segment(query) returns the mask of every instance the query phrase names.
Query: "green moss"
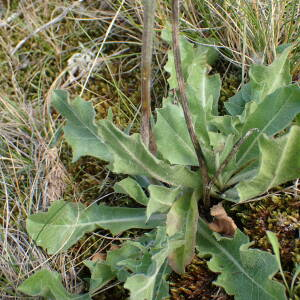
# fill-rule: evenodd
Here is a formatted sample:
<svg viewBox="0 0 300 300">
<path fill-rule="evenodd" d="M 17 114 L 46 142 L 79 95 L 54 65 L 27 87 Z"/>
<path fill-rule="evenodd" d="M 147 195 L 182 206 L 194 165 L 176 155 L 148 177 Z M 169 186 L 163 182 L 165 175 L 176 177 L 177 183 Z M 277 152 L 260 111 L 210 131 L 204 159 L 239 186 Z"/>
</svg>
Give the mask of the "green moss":
<svg viewBox="0 0 300 300">
<path fill-rule="evenodd" d="M 266 236 L 266 231 L 268 230 L 276 233 L 281 247 L 280 251 L 281 259 L 284 270 L 292 271 L 295 263 L 300 263 L 300 244 L 299 233 L 300 225 L 299 200 L 293 195 L 281 193 L 280 196 L 267 197 L 260 201 L 245 206 L 239 215 L 244 228 L 244 232 L 255 242 L 255 246 L 265 250 L 271 251 L 271 246 Z"/>
<path fill-rule="evenodd" d="M 170 292 L 172 300 L 195 299 L 203 299 L 207 300 L 212 299 L 226 300 L 233 299 L 233 297 L 229 296 L 225 293 L 223 289 L 219 289 L 219 287 L 214 286 L 213 283 L 217 276 L 218 275 L 212 272 L 207 268 L 206 261 L 197 257 L 192 260 L 191 264 L 186 267 L 186 272 L 181 275 L 175 274 L 177 273 L 172 273 L 169 279 L 170 283 Z"/>
</svg>

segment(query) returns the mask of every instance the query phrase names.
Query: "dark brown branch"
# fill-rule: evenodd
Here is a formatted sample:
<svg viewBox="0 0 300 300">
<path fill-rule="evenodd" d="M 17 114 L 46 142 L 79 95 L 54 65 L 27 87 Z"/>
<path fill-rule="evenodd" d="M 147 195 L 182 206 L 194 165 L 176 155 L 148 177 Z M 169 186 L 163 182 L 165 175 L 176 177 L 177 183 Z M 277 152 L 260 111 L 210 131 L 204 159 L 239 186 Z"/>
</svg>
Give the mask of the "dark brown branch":
<svg viewBox="0 0 300 300">
<path fill-rule="evenodd" d="M 151 109 L 151 69 L 153 45 L 153 31 L 155 12 L 156 0 L 144 0 L 144 22 L 142 44 L 142 51 L 141 74 L 141 92 L 142 112 L 142 116 L 141 133 L 143 141 L 148 148 L 149 146 L 149 141 L 151 137 L 150 123 Z"/>
<path fill-rule="evenodd" d="M 205 159 L 204 155 L 197 137 L 195 131 L 190 111 L 188 106 L 188 102 L 185 89 L 185 84 L 182 70 L 180 49 L 179 44 L 179 11 L 180 9 L 179 0 L 173 0 L 172 13 L 172 33 L 173 47 L 175 67 L 179 90 L 180 100 L 183 110 L 185 119 L 190 137 L 192 141 L 197 157 L 202 177 L 203 199 L 204 206 L 208 209 L 210 206 L 210 201 L 207 187 L 208 187 L 209 178 L 207 165 Z"/>
</svg>

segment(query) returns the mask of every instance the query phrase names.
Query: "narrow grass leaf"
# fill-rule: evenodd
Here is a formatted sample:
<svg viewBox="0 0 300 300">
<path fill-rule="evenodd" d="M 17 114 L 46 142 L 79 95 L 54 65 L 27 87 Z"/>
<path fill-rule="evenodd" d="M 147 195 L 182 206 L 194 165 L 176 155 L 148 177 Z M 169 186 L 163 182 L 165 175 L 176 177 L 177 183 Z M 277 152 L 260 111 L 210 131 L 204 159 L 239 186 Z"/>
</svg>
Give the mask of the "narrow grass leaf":
<svg viewBox="0 0 300 300">
<path fill-rule="evenodd" d="M 279 267 L 281 265 L 280 256 L 280 247 L 276 234 L 270 231 L 267 231 L 267 236 L 271 244 L 277 261 Z"/>
<path fill-rule="evenodd" d="M 280 257 L 280 246 L 276 234 L 270 231 L 267 231 L 267 236 L 272 246 L 277 262 L 278 266 L 280 270 L 281 276 L 283 280 L 287 290 L 291 295 L 291 291 L 285 277 L 285 275 L 282 268 Z"/>
</svg>

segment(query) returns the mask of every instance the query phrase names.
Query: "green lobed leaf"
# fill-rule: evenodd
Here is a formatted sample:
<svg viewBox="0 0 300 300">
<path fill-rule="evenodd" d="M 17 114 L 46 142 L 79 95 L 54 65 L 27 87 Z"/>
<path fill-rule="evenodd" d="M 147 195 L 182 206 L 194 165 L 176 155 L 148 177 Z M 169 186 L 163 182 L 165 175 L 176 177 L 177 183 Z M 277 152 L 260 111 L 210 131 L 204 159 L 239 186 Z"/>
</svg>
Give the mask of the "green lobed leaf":
<svg viewBox="0 0 300 300">
<path fill-rule="evenodd" d="M 198 218 L 199 216 L 197 202 L 199 197 L 198 193 L 191 190 L 184 192 L 180 198 L 173 204 L 167 216 L 167 220 L 166 225 L 167 234 L 171 237 L 177 235 L 178 233 L 182 233 L 182 237 L 179 239 L 184 241 L 183 245 L 170 251 L 168 257 L 169 264 L 175 272 L 180 273 L 184 273 L 186 265 L 190 263 L 194 255 L 195 244 Z"/>
<path fill-rule="evenodd" d="M 154 185 L 150 185 L 148 188 L 149 190 L 150 196 L 146 211 L 147 218 L 150 218 L 151 215 L 156 212 L 164 213 L 168 211 L 171 207 L 173 203 L 177 198 L 181 196 L 183 192 L 183 188 L 179 187 L 174 188 L 170 188 L 163 186 Z"/>
<path fill-rule="evenodd" d="M 73 152 L 73 162 L 77 161 L 80 157 L 89 155 L 106 161 L 110 161 L 111 157 L 107 148 L 97 131 L 97 127 L 95 124 L 95 112 L 91 102 L 87 102 L 79 97 L 70 102 L 68 92 L 61 90 L 54 90 L 52 97 L 52 104 L 67 120 L 67 122 L 63 129 L 64 130 L 65 138 L 68 143 L 72 148 Z"/>
<path fill-rule="evenodd" d="M 248 82 L 249 83 L 247 83 L 241 87 L 240 91 L 233 96 L 227 101 L 224 104 L 225 107 L 229 114 L 233 116 L 241 115 L 243 112 L 247 103 L 253 100 L 252 92 L 253 90 L 252 84 Z"/>
<path fill-rule="evenodd" d="M 75 132 L 75 124 L 90 117 L 86 127 L 87 133 L 92 135 L 93 143 L 98 136 L 110 154 L 106 160 L 111 162 L 110 167 L 114 172 L 151 177 L 178 188 L 170 189 L 163 186 L 149 186 L 150 201 L 136 181 L 129 177 L 116 186 L 116 190 L 129 195 L 140 203 L 147 206 L 147 218 L 157 211 L 165 212 L 173 205 L 168 215 L 167 227 L 169 238 L 158 229 L 162 243 L 152 243 L 153 250 L 148 251 L 146 246 L 139 242 L 130 242 L 123 247 L 108 254 L 107 265 L 103 263 L 97 281 L 98 286 L 102 286 L 108 272 L 104 265 L 109 267 L 119 280 L 126 281 L 125 287 L 131 290 L 131 299 L 162 299 L 168 295 L 168 287 L 165 279 L 167 274 L 167 256 L 175 270 L 182 272 L 193 251 L 198 214 L 196 197 L 191 199 L 190 190 L 187 194 L 177 193 L 186 187 L 198 189 L 201 184 L 199 175 L 182 166 L 172 166 L 154 157 L 143 144 L 139 135 L 127 136 L 109 121 L 100 121 L 98 130 L 94 123 L 94 113 L 91 104 L 79 99 L 74 100 L 76 113 L 67 111 L 68 125 L 72 124 L 70 132 L 65 130 L 65 135 L 70 137 L 74 153 L 74 160 L 83 155 L 100 155 L 97 148 L 96 154 L 89 154 L 88 149 L 81 146 Z M 198 137 L 208 145 L 212 145 L 220 155 L 216 155 L 217 167 L 226 156 L 234 142 L 231 134 L 239 133 L 244 136 L 249 129 L 260 126 L 261 131 L 249 139 L 239 154 L 239 162 L 243 163 L 258 154 L 265 138 L 271 146 L 277 145 L 276 153 L 268 159 L 278 158 L 278 145 L 285 149 L 287 138 L 281 138 L 271 145 L 271 139 L 267 138 L 264 133 L 272 135 L 286 127 L 297 113 L 299 109 L 294 97 L 290 98 L 279 87 L 287 84 L 290 80 L 289 70 L 286 61 L 289 50 L 285 51 L 271 66 L 253 66 L 250 73 L 251 82 L 243 87 L 236 98 L 231 100 L 228 105 L 234 115 L 244 112 L 239 118 L 240 123 L 246 122 L 243 127 L 233 118 L 217 117 L 217 103 L 220 87 L 220 79 L 216 76 L 208 76 L 208 67 L 206 63 L 206 51 L 197 49 L 182 37 L 181 41 L 184 75 L 188 85 L 187 90 Z M 279 296 L 279 300 L 284 299 L 281 285 L 269 279 L 274 273 L 274 257 L 264 252 L 249 248 L 249 240 L 239 231 L 233 239 L 223 238 L 211 232 L 200 219 L 198 250 L 202 248 L 202 255 L 213 255 L 209 265 L 216 272 L 222 272 L 216 283 L 236 295 L 237 299 L 248 299 L 245 295 L 262 300 L 271 295 L 272 288 Z M 49 225 L 56 230 L 62 226 L 63 235 L 60 239 L 53 253 L 74 243 L 87 231 L 100 227 L 116 232 L 138 223 L 138 228 L 151 228 L 146 223 L 145 210 L 118 211 L 117 216 L 113 215 L 112 208 L 101 206 L 101 214 L 99 207 L 93 213 L 83 206 L 73 204 L 74 208 L 64 211 L 61 217 L 53 210 L 52 214 L 42 213 L 35 220 L 38 231 L 34 233 L 36 240 L 43 236 L 43 245 L 49 236 L 42 234 Z M 188 135 L 181 108 L 173 104 L 169 104 L 158 111 L 158 120 L 155 126 L 159 152 L 172 164 L 197 165 L 196 154 L 188 151 L 193 149 Z M 169 82 L 171 88 L 177 88 L 177 82 L 172 54 L 166 67 L 171 75 Z M 154 215 L 150 220 L 154 227 L 163 223 L 163 215 Z M 214 125 L 219 131 L 221 127 L 230 138 L 230 143 L 226 143 L 226 137 L 215 131 L 208 136 L 208 129 L 215 130 Z M 268 177 L 274 170 L 266 169 L 251 180 Z M 62 216 L 66 216 L 71 228 L 75 226 L 76 234 L 65 227 Z M 236 273 L 245 283 L 246 292 L 238 285 L 240 278 L 230 280 Z M 242 190 L 236 189 L 230 191 L 240 199 Z M 268 266 L 261 271 L 257 266 L 264 261 Z M 100 222 L 96 221 L 96 215 L 105 215 Z M 271 110 L 271 121 L 266 117 Z M 285 178 L 286 169 L 279 177 Z M 167 190 L 172 191 L 170 196 L 165 195 Z M 223 152 L 218 148 L 228 146 Z M 171 245 L 170 240 L 173 236 L 175 242 Z M 118 224 L 114 224 L 113 219 L 117 218 Z M 174 142 L 176 136 L 176 146 L 171 148 Z M 276 97 L 285 99 L 280 102 Z M 261 167 L 264 156 L 262 151 Z M 68 107 L 73 104 L 66 101 Z M 255 191 L 261 189 L 262 183 Z M 60 98 L 68 97 L 62 94 Z M 233 160 L 230 167 L 235 164 Z M 258 261 L 253 260 L 254 255 Z"/>
<path fill-rule="evenodd" d="M 154 271 L 150 274 L 136 274 L 128 278 L 125 283 L 124 287 L 130 290 L 130 300 L 138 300 L 142 299 L 147 300 L 161 300 L 167 298 L 169 295 L 169 287 L 166 277 L 169 273 L 167 269 L 166 251 L 161 250 L 159 253 L 155 254 L 152 258 L 156 264 L 153 267 Z"/>
<path fill-rule="evenodd" d="M 192 63 L 195 57 L 197 51 L 193 44 L 187 41 L 187 39 L 181 36 L 180 38 L 179 45 L 181 54 L 182 68 L 182 69 L 185 81 L 186 80 L 188 76 L 188 69 L 189 67 Z M 174 59 L 173 51 L 171 50 L 169 51 L 168 52 L 168 60 L 164 68 L 171 75 L 168 79 L 168 81 L 170 89 L 174 89 L 178 88 Z M 166 40 L 170 42 L 171 35 L 166 30 L 162 32 L 162 37 Z"/>
<path fill-rule="evenodd" d="M 111 207 L 93 204 L 92 206 L 86 207 L 80 203 L 72 203 L 61 201 L 54 201 L 48 211 L 36 214 L 29 217 L 26 224 L 28 233 L 36 242 L 40 246 L 47 250 L 48 254 L 52 254 L 66 250 L 80 239 L 85 233 L 93 231 L 97 228 L 102 228 L 108 230 L 114 235 L 132 228 L 140 228 L 147 229 L 154 228 L 164 223 L 165 216 L 157 214 L 151 216 L 146 224 L 146 220 L 145 209 L 139 208 Z"/>
<path fill-rule="evenodd" d="M 208 64 L 210 61 L 211 53 L 215 51 L 214 49 L 207 47 L 199 46 L 195 47 L 183 37 L 180 40 L 180 46 L 184 78 L 186 85 L 187 96 L 190 110 L 195 127 L 197 136 L 203 145 L 209 145 L 208 126 L 208 120 L 210 116 L 218 114 L 218 103 L 221 87 L 221 81 L 219 75 L 208 75 L 210 68 Z M 171 89 L 176 89 L 178 86 L 176 72 L 174 62 L 173 52 L 169 50 L 168 57 L 168 61 L 164 68 L 171 74 L 168 80 Z M 176 119 L 174 115 L 172 119 Z"/>
<path fill-rule="evenodd" d="M 90 291 L 93 291 L 102 287 L 107 283 L 116 277 L 119 281 L 124 282 L 126 281 L 128 277 L 132 276 L 132 273 L 145 273 L 149 267 L 151 263 L 151 255 L 147 254 L 148 249 L 138 240 L 136 241 L 129 241 L 124 243 L 120 248 L 113 250 L 108 251 L 106 260 L 101 262 L 97 262 L 85 261 L 85 264 L 89 267 L 92 274 L 91 278 L 90 287 Z"/>
<path fill-rule="evenodd" d="M 169 296 L 169 287 L 166 278 L 170 271 L 167 264 L 167 259 L 168 253 L 173 246 L 178 247 L 178 242 L 169 242 L 166 235 L 165 228 L 160 227 L 162 228 L 158 228 L 155 240 L 152 240 L 150 250 L 151 258 L 148 267 L 146 271 L 135 274 L 129 277 L 126 281 L 124 287 L 130 290 L 130 299 L 133 300 L 163 300 Z"/>
<path fill-rule="evenodd" d="M 75 295 L 68 292 L 67 291 L 62 284 L 62 280 L 61 276 L 57 272 L 46 270 L 48 269 L 43 269 L 38 271 L 32 275 L 21 284 L 18 288 L 18 290 L 25 294 L 32 296 L 41 296 L 45 299 L 50 300 L 91 300 L 91 298 L 88 294 L 80 295 Z"/>
<path fill-rule="evenodd" d="M 223 115 L 221 116 L 211 116 L 209 119 L 208 126 L 210 131 L 215 131 L 213 132 L 219 131 L 223 134 L 225 135 L 229 135 L 231 134 L 235 135 L 239 135 L 241 126 L 242 126 L 242 123 L 240 118 L 236 116 Z"/>
<path fill-rule="evenodd" d="M 200 56 L 203 54 L 205 55 L 205 64 L 213 64 L 216 60 L 218 56 L 218 52 L 212 47 L 200 45 L 195 46 L 190 42 L 183 36 L 180 36 L 179 41 L 180 52 L 181 52 L 182 67 L 185 81 L 186 81 L 190 73 L 190 69 L 194 62 L 198 61 Z M 174 89 L 178 87 L 176 74 L 174 60 L 173 52 L 171 49 L 168 53 L 168 60 L 165 66 L 165 70 L 170 74 L 168 81 L 170 89 Z M 172 43 L 172 36 L 170 28 L 168 28 L 162 31 L 162 38 L 170 44 Z"/>
<path fill-rule="evenodd" d="M 264 134 L 271 136 L 288 127 L 296 115 L 300 113 L 300 88 L 296 86 L 291 85 L 276 90 L 273 94 L 269 95 L 262 103 L 258 104 L 256 108 L 248 118 L 241 130 L 241 136 L 244 136 L 251 128 L 257 128 L 259 131 L 250 136 L 241 147 L 237 155 L 237 163 L 240 165 L 250 159 L 255 158 L 259 155 L 258 148 L 258 139 Z"/>
<path fill-rule="evenodd" d="M 300 149 L 300 126 L 293 126 L 290 130 L 288 134 L 279 138 L 275 139 L 270 138 L 264 135 L 260 137 L 259 146 L 261 155 L 259 168 L 257 174 L 250 180 L 241 181 L 235 188 L 238 194 L 238 199 L 234 199 L 237 201 L 243 201 L 254 197 L 269 190 L 270 188 L 298 178 L 300 177 L 300 155 L 299 157 Z"/>
<path fill-rule="evenodd" d="M 281 283 L 272 280 L 272 278 L 278 270 L 276 258 L 270 253 L 255 249 L 249 249 L 250 244 L 248 237 L 238 230 L 233 238 L 222 237 L 218 234 L 212 232 L 201 218 L 199 221 L 197 241 L 197 248 L 200 257 L 208 256 L 212 256 L 208 264 L 209 269 L 220 274 L 214 283 L 219 286 L 223 287 L 229 295 L 234 295 L 236 300 L 286 300 L 285 289 Z"/>
<path fill-rule="evenodd" d="M 240 115 L 243 111 L 246 103 L 250 101 L 262 102 L 266 96 L 272 94 L 275 90 L 288 84 L 291 82 L 290 67 L 289 68 L 288 56 L 292 49 L 292 47 L 287 47 L 273 62 L 270 66 L 258 65 L 251 65 L 249 73 L 250 79 L 249 83 L 243 86 L 239 92 L 234 96 L 229 99 L 225 104 L 226 108 L 231 115 Z"/>
<path fill-rule="evenodd" d="M 188 67 L 187 88 L 189 99 L 190 107 L 192 114 L 197 116 L 202 112 L 208 112 L 208 114 L 217 115 L 218 113 L 218 102 L 220 94 L 221 86 L 221 82 L 219 74 L 209 75 L 210 67 L 207 62 L 207 51 L 199 51 L 195 50 L 195 56 L 192 62 Z"/>
<path fill-rule="evenodd" d="M 171 164 L 198 166 L 198 160 L 188 132 L 182 109 L 180 106 L 170 103 L 171 97 L 169 97 L 165 103 L 163 109 L 157 109 L 157 121 L 154 127 L 154 133 L 158 150 L 164 159 L 168 160 Z M 196 127 L 200 141 L 202 144 L 202 148 L 209 170 L 215 170 L 215 164 L 214 153 L 212 153 L 209 141 L 209 135 L 205 127 L 205 134 L 202 134 L 200 129 Z M 194 118 L 197 124 L 198 117 L 202 114 L 205 114 L 204 110 Z M 171 148 L 170 145 L 174 145 Z"/>
<path fill-rule="evenodd" d="M 119 262 L 118 265 L 126 267 L 126 269 L 130 270 L 131 273 L 126 276 L 126 279 L 133 274 L 146 273 L 151 263 L 151 257 L 150 253 L 142 251 L 141 250 L 139 254 L 140 256 L 138 260 L 136 257 L 129 258 L 125 260 Z"/>
<path fill-rule="evenodd" d="M 181 52 L 182 68 L 183 73 L 186 84 L 186 89 L 189 106 L 192 117 L 195 127 L 197 136 L 202 144 L 203 145 L 209 145 L 208 128 L 208 119 L 210 116 L 218 114 L 218 100 L 220 95 L 221 85 L 221 81 L 218 74 L 212 75 L 208 75 L 210 68 L 209 64 L 215 60 L 216 56 L 216 52 L 213 48 L 200 45 L 196 47 L 185 38 L 181 36 L 179 44 Z M 175 68 L 173 51 L 168 51 L 168 61 L 165 66 L 165 70 L 170 74 L 168 81 L 170 89 L 178 89 L 177 77 Z M 169 42 L 170 37 L 168 32 L 166 29 L 161 36 Z"/>
<path fill-rule="evenodd" d="M 187 168 L 183 166 L 172 166 L 158 159 L 150 153 L 143 143 L 139 134 L 134 134 L 129 136 L 120 131 L 112 122 L 105 120 L 100 121 L 99 129 L 100 133 L 113 156 L 113 160 L 109 166 L 112 171 L 116 173 L 122 173 L 132 175 L 144 175 L 175 186 L 198 187 L 201 183 L 199 174 L 191 171 Z"/>
<path fill-rule="evenodd" d="M 188 131 L 184 117 L 184 115 L 181 107 L 170 103 L 167 103 L 163 109 L 157 109 L 157 121 L 155 125 L 153 130 L 155 137 L 157 148 L 164 158 L 168 160 L 171 164 L 190 165 L 197 166 L 198 162 L 196 154 L 191 140 Z"/>
<path fill-rule="evenodd" d="M 189 103 L 189 106 L 195 126 L 196 133 L 203 146 L 205 145 L 209 145 L 208 124 L 211 117 L 218 114 L 218 100 L 220 95 L 221 85 L 221 81 L 218 74 L 210 76 L 208 74 L 210 66 L 207 63 L 207 51 L 197 54 L 188 69 L 189 74 L 187 80 L 187 95 Z"/>
<path fill-rule="evenodd" d="M 120 281 L 125 282 L 129 276 L 133 274 L 130 272 L 142 272 L 144 269 L 144 264 L 140 262 L 143 258 L 143 252 L 146 251 L 144 246 L 138 241 L 135 242 L 129 241 L 123 244 L 121 248 L 112 251 L 108 251 L 106 261 L 107 265 L 109 265 Z M 133 261 L 134 259 L 138 267 L 134 266 Z"/>
<path fill-rule="evenodd" d="M 125 282 L 128 278 L 133 276 L 133 274 L 148 274 L 148 271 L 153 265 L 151 253 L 156 253 L 161 246 L 157 238 L 159 235 L 166 240 L 164 231 L 158 229 L 146 234 L 135 241 L 127 241 L 119 248 L 107 252 L 106 260 L 100 262 L 84 261 L 85 265 L 91 270 L 90 290 L 90 294 L 101 288 L 110 281 L 116 278 L 120 281 Z M 160 283 L 163 278 L 155 279 L 155 283 Z M 161 293 L 164 289 L 159 288 Z M 164 273 L 166 276 L 167 272 Z"/>
<path fill-rule="evenodd" d="M 129 177 L 128 177 L 117 183 L 114 186 L 114 188 L 115 192 L 125 194 L 129 196 L 136 201 L 141 204 L 146 206 L 149 200 L 145 193 L 138 182 L 133 179 Z"/>
<path fill-rule="evenodd" d="M 86 260 L 84 263 L 89 269 L 91 273 L 91 277 L 89 281 L 90 283 L 89 292 L 92 293 L 101 288 L 116 277 L 116 274 L 112 271 L 111 267 L 104 262 Z"/>
</svg>

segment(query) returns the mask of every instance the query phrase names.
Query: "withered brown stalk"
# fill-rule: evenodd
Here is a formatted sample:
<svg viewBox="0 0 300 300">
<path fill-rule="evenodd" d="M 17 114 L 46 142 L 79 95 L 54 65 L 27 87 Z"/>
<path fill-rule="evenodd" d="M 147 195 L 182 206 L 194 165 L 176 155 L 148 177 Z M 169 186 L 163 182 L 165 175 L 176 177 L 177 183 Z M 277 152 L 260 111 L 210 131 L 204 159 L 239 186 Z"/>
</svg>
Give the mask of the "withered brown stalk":
<svg viewBox="0 0 300 300">
<path fill-rule="evenodd" d="M 141 135 L 144 143 L 148 148 L 151 136 L 150 120 L 151 112 L 151 79 L 153 44 L 153 37 L 155 13 L 156 0 L 143 0 L 144 8 L 144 24 L 143 31 L 142 44 L 141 79 L 141 94 L 142 110 L 142 114 Z"/>
<path fill-rule="evenodd" d="M 199 141 L 196 135 L 190 111 L 186 94 L 186 90 L 182 68 L 179 41 L 179 15 L 180 7 L 179 0 L 173 0 L 172 5 L 172 38 L 173 46 L 174 58 L 176 73 L 177 80 L 179 89 L 179 99 L 183 109 L 185 119 L 190 137 L 194 147 L 197 157 L 200 169 L 202 179 L 203 199 L 204 208 L 208 209 L 210 206 L 210 200 L 209 195 L 208 184 L 210 181 L 208 170 L 204 155 Z"/>
</svg>

